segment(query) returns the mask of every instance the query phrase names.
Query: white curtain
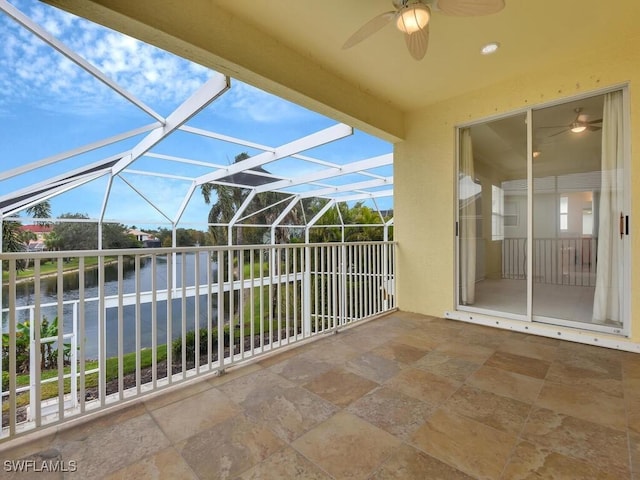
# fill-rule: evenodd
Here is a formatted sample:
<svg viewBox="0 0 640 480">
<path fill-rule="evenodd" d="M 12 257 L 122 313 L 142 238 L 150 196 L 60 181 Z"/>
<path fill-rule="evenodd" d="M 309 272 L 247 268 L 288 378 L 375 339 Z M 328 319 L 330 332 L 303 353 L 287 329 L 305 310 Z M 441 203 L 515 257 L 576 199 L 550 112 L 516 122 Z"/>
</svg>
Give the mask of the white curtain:
<svg viewBox="0 0 640 480">
<path fill-rule="evenodd" d="M 476 196 L 479 188 L 475 183 L 472 143 L 470 129 L 461 129 L 460 148 L 459 203 L 460 201 L 459 224 L 460 270 L 461 304 L 470 305 L 475 302 L 476 252 Z"/>
<path fill-rule="evenodd" d="M 623 211 L 623 155 L 624 151 L 623 138 L 623 109 L 622 92 L 613 92 L 605 95 L 602 126 L 601 190 L 600 195 L 596 282 L 592 321 L 600 323 L 621 322 L 623 274 L 623 246 L 620 234 L 620 216 Z"/>
</svg>

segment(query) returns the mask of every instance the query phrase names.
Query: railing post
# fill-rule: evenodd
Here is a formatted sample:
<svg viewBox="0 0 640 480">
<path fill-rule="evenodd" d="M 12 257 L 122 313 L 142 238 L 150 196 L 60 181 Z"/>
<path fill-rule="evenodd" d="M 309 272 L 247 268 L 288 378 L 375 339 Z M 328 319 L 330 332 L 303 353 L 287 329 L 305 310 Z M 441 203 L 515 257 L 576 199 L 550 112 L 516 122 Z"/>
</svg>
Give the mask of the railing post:
<svg viewBox="0 0 640 480">
<path fill-rule="evenodd" d="M 17 407 L 16 402 L 16 373 L 17 369 L 16 360 L 16 289 L 16 259 L 10 259 L 8 266 L 9 270 L 8 301 L 9 312 L 8 319 L 8 335 L 9 344 L 8 348 L 9 362 L 9 366 L 8 370 L 9 374 L 9 436 L 12 437 L 16 434 L 16 411 Z"/>
<path fill-rule="evenodd" d="M 103 252 L 100 252 L 98 258 L 98 347 L 98 373 L 99 383 L 98 387 L 100 406 L 104 407 L 106 403 L 106 316 L 105 293 L 105 264 Z"/>
<path fill-rule="evenodd" d="M 72 400 L 71 404 L 74 409 L 78 404 L 77 381 L 77 354 L 78 344 L 77 340 L 78 336 L 77 334 L 78 324 L 78 301 L 73 302 L 73 326 L 71 340 L 70 365 L 70 372 L 71 376 L 70 378 L 71 400 Z M 64 347 L 62 351 L 64 352 Z"/>
<path fill-rule="evenodd" d="M 29 370 L 30 385 L 29 394 L 29 414 L 27 420 L 30 421 L 34 420 L 34 416 L 36 399 L 36 382 L 40 380 L 36 376 L 36 351 L 39 350 L 39 345 L 36 344 L 36 339 L 34 333 L 34 308 L 32 305 L 29 309 L 29 337 L 30 335 Z"/>
<path fill-rule="evenodd" d="M 308 241 L 304 249 L 305 259 L 304 271 L 303 288 L 303 337 L 305 338 L 311 335 L 311 251 Z"/>
<path fill-rule="evenodd" d="M 382 280 L 383 278 L 382 287 L 382 292 L 380 292 L 383 296 L 382 300 L 383 311 L 387 311 L 389 308 L 389 302 L 388 300 L 390 292 L 390 282 L 388 265 L 389 257 L 388 252 L 390 245 L 387 241 L 386 229 L 385 231 L 385 242 L 383 245 L 383 251 Z"/>
<path fill-rule="evenodd" d="M 340 325 L 344 325 L 347 323 L 346 314 L 347 288 L 347 271 L 348 269 L 346 251 L 346 245 L 343 238 L 343 242 L 340 249 L 340 276 L 341 280 L 340 285 Z"/>
</svg>

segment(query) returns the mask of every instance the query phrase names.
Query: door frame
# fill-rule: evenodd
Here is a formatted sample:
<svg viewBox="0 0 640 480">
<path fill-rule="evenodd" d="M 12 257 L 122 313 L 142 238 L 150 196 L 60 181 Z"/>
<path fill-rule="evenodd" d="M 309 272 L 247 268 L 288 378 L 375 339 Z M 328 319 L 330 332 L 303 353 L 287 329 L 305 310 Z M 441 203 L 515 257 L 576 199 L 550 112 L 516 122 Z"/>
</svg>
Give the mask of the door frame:
<svg viewBox="0 0 640 480">
<path fill-rule="evenodd" d="M 624 134 L 624 208 L 627 215 L 631 216 L 631 182 L 629 173 L 631 164 L 630 105 L 628 82 L 580 94 L 526 107 L 464 123 L 457 124 L 454 128 L 455 137 L 454 202 L 454 290 L 454 311 L 464 318 L 474 319 L 472 314 L 520 321 L 528 324 L 538 323 L 630 337 L 631 299 L 630 293 L 631 281 L 631 232 L 623 237 L 623 282 L 622 327 L 616 327 L 533 315 L 533 278 L 530 274 L 533 270 L 533 243 L 530 239 L 533 234 L 533 163 L 533 134 L 532 115 L 535 110 L 556 106 L 620 90 L 623 98 Z M 460 225 L 459 192 L 460 154 L 460 133 L 462 129 L 522 114 L 526 114 L 527 144 L 527 291 L 527 315 L 515 314 L 460 304 L 460 247 L 458 226 Z"/>
</svg>

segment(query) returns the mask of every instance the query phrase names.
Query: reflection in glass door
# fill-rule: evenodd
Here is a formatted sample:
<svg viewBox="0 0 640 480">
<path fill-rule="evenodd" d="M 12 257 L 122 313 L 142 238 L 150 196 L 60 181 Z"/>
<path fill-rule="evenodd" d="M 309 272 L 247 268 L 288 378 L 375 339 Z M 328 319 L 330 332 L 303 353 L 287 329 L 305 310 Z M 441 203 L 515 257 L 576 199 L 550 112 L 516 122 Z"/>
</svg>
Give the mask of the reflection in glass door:
<svg viewBox="0 0 640 480">
<path fill-rule="evenodd" d="M 527 313 L 526 249 L 527 227 L 527 147 L 526 114 L 521 114 L 461 129 L 460 135 L 459 196 L 459 235 L 458 239 L 460 287 L 458 293 L 460 306 L 485 309 L 497 315 L 506 313 L 523 316 Z"/>
<path fill-rule="evenodd" d="M 622 280 L 624 235 L 620 235 L 619 217 L 624 214 L 623 162 L 622 127 L 622 92 L 611 93 L 534 111 L 533 118 L 536 157 L 533 162 L 533 312 L 535 320 L 555 323 L 559 320 L 605 325 L 622 328 Z M 603 142 L 611 145 L 603 149 Z"/>
<path fill-rule="evenodd" d="M 525 113 L 479 124 L 460 129 L 458 180 L 458 309 L 525 320 L 624 333 L 625 325 L 628 245 L 627 218 L 628 193 L 625 188 L 625 138 L 623 91 L 618 91 L 530 111 L 531 125 L 528 133 Z"/>
</svg>

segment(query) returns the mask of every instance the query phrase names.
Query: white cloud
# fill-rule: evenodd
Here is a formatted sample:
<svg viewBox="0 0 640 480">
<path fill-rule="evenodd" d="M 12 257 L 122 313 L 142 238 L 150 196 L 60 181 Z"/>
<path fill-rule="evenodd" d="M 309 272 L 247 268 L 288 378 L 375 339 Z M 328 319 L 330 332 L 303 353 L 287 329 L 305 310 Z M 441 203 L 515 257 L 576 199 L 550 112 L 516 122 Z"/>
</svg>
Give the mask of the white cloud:
<svg viewBox="0 0 640 480">
<path fill-rule="evenodd" d="M 225 94 L 223 101 L 233 109 L 228 112 L 235 117 L 246 118 L 259 123 L 277 123 L 300 119 L 309 113 L 302 108 L 249 85 L 239 82 L 233 82 L 231 90 Z"/>
<path fill-rule="evenodd" d="M 109 78 L 151 107 L 166 115 L 187 98 L 212 75 L 211 71 L 130 37 L 112 31 L 38 2 L 25 0 L 12 2 L 27 16 L 103 72 Z M 8 17 L 0 15 L 0 27 L 3 31 L 3 43 L 0 49 L 0 81 L 4 94 L 0 102 L 0 110 L 12 103 L 24 105 L 28 104 L 42 108 L 49 106 L 62 111 L 78 113 L 108 111 L 126 105 L 126 101 L 97 80 Z"/>
</svg>

